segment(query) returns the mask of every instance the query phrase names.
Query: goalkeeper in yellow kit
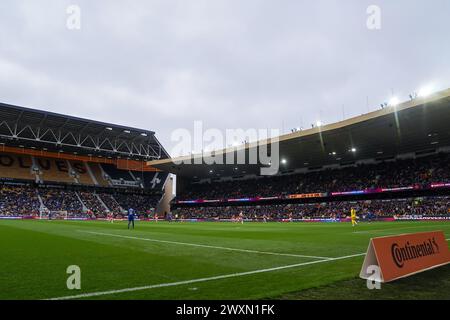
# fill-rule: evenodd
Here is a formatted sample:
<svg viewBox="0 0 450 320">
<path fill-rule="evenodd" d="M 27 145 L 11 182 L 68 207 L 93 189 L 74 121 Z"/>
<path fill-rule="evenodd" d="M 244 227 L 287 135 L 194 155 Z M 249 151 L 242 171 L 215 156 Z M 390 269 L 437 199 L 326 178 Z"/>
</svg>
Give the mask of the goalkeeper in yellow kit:
<svg viewBox="0 0 450 320">
<path fill-rule="evenodd" d="M 351 218 L 352 226 L 355 227 L 353 226 L 357 225 L 357 221 L 356 221 L 358 217 L 357 217 L 355 208 L 351 208 Z"/>
</svg>

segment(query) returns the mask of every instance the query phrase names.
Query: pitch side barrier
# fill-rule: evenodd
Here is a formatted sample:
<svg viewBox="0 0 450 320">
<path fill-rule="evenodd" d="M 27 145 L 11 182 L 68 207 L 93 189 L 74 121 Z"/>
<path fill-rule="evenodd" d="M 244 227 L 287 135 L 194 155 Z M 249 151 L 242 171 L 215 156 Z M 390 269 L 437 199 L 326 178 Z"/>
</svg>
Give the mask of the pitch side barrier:
<svg viewBox="0 0 450 320">
<path fill-rule="evenodd" d="M 325 218 L 317 219 L 287 219 L 281 218 L 283 219 L 267 219 L 267 222 L 297 222 L 301 223 L 314 222 L 334 223 L 345 222 L 350 222 L 350 218 L 340 219 Z M 238 223 L 238 220 L 228 219 L 206 218 L 192 218 L 190 219 L 184 219 L 172 220 L 172 222 L 233 222 Z M 259 219 L 244 219 L 243 222 L 263 222 L 263 218 Z M 375 220 L 377 221 L 395 221 L 391 216 L 386 218 L 381 218 Z"/>
<path fill-rule="evenodd" d="M 450 215 L 445 216 L 413 216 L 391 217 L 380 217 L 372 219 L 367 219 L 363 218 L 359 221 L 374 222 L 384 222 L 407 221 L 450 221 Z M 0 220 L 55 220 L 78 221 L 110 221 L 106 218 L 80 217 L 60 217 L 48 219 L 49 218 L 41 218 L 38 216 L 0 216 Z M 267 222 L 283 222 L 287 223 L 291 222 L 306 223 L 320 222 L 325 223 L 332 223 L 351 222 L 350 218 L 320 218 L 298 219 L 289 219 L 281 218 L 279 219 L 267 219 Z M 173 223 L 180 222 L 238 222 L 237 220 L 229 219 L 207 218 L 189 218 L 187 219 L 175 219 L 169 220 Z M 157 220 L 151 218 L 136 218 L 135 221 L 144 221 L 148 222 L 163 221 L 170 221 L 162 218 Z M 263 218 L 259 219 L 244 219 L 244 222 L 263 222 Z M 127 221 L 127 218 L 115 218 L 114 221 Z"/>
</svg>

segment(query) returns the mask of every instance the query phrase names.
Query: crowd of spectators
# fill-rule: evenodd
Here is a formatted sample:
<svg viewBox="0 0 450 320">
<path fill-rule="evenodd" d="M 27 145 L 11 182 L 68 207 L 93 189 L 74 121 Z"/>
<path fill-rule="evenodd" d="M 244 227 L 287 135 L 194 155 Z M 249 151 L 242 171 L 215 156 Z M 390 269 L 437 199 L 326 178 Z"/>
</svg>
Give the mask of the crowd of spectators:
<svg viewBox="0 0 450 320">
<path fill-rule="evenodd" d="M 160 196 L 140 194 L 136 194 L 116 193 L 114 197 L 120 205 L 120 206 L 126 210 L 130 208 L 133 208 L 137 214 L 148 214 L 150 211 L 155 209 L 160 198 Z"/>
<path fill-rule="evenodd" d="M 106 193 L 98 193 L 99 196 L 103 202 L 108 208 L 112 214 L 117 215 L 118 215 L 122 214 L 124 209 L 123 209 L 115 199 L 115 198 L 112 194 Z"/>
<path fill-rule="evenodd" d="M 239 198 L 244 197 L 260 197 L 281 196 L 289 194 L 304 193 L 340 192 L 357 190 L 383 188 L 392 188 L 408 186 L 420 186 L 425 187 L 432 183 L 441 182 L 450 182 L 450 154 L 440 154 L 418 158 L 390 161 L 374 164 L 362 164 L 355 166 L 338 169 L 329 169 L 304 173 L 288 174 L 269 177 L 261 177 L 252 179 L 216 182 L 211 183 L 207 182 L 191 184 L 177 196 L 178 200 L 211 199 Z"/>
<path fill-rule="evenodd" d="M 0 188 L 0 216 L 25 215 L 38 216 L 39 214 L 40 203 L 37 194 L 36 189 L 28 187 L 23 187 L 3 186 L 3 184 Z"/>
<path fill-rule="evenodd" d="M 66 211 L 70 215 L 78 214 L 83 211 L 83 204 L 77 196 L 75 192 L 71 191 L 52 189 L 47 189 L 39 191 L 44 205 L 49 211 Z"/>
<path fill-rule="evenodd" d="M 108 210 L 107 209 L 100 201 L 95 193 L 89 192 L 79 192 L 80 197 L 84 204 L 90 212 L 97 216 L 104 216 L 106 215 Z"/>
<path fill-rule="evenodd" d="M 178 196 L 178 200 L 281 196 L 295 193 L 338 192 L 367 189 L 404 187 L 409 186 L 428 186 L 432 183 L 450 182 L 450 154 L 440 154 L 420 158 L 391 161 L 375 164 L 362 164 L 358 166 L 301 173 L 235 181 L 193 184 L 185 188 L 185 192 Z M 175 211 L 179 217 L 190 218 L 232 218 L 242 211 L 246 217 L 259 219 L 265 216 L 269 219 L 302 218 L 326 218 L 347 216 L 353 206 L 360 215 L 372 214 L 379 217 L 386 216 L 421 215 L 449 215 L 450 197 L 430 197 L 387 200 L 373 200 L 294 204 L 233 206 L 223 207 L 182 207 Z M 23 215 L 38 215 L 40 210 L 67 212 L 70 216 L 79 216 L 87 212 L 97 217 L 105 217 L 108 212 L 121 217 L 127 209 L 133 208 L 137 214 L 147 216 L 155 210 L 160 196 L 134 192 L 118 191 L 111 193 L 104 192 L 96 194 L 90 191 L 76 191 L 63 189 L 1 184 L 0 189 L 0 216 Z M 40 195 L 43 206 L 39 200 Z"/>
<path fill-rule="evenodd" d="M 296 219 L 321 218 L 344 218 L 349 215 L 351 208 L 355 208 L 359 216 L 388 217 L 410 215 L 418 215 L 439 216 L 446 215 L 450 216 L 450 197 L 431 197 L 427 198 L 413 198 L 403 199 L 381 200 L 347 201 L 319 203 L 287 204 L 216 207 L 181 207 L 176 210 L 177 216 L 187 219 L 195 218 L 202 219 L 231 219 L 238 216 L 242 212 L 247 219 L 262 219 L 265 215 L 268 220 L 279 220 L 291 218 Z"/>
<path fill-rule="evenodd" d="M 83 191 L 78 191 L 55 188 L 37 188 L 26 185 L 0 185 L 0 216 L 38 216 L 42 213 L 46 217 L 50 212 L 53 217 L 65 217 L 67 212 L 67 217 L 88 217 L 105 218 L 110 212 L 117 218 L 122 218 L 128 208 L 134 208 L 136 215 L 150 216 L 154 211 L 159 200 L 159 196 L 142 194 L 126 193 L 98 193 Z M 42 207 L 39 198 L 39 195 L 42 201 Z"/>
</svg>

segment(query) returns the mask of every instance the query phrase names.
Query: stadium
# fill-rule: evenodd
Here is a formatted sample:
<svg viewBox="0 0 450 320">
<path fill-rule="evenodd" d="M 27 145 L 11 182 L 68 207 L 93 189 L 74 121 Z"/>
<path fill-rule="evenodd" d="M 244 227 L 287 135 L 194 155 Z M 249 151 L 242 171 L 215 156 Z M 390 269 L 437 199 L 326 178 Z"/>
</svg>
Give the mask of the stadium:
<svg viewBox="0 0 450 320">
<path fill-rule="evenodd" d="M 450 301 L 450 73 L 448 36 L 450 4 L 448 0 L 418 1 L 331 1 L 135 0 L 127 2 L 116 0 L 1 0 L 0 5 L 0 305 L 11 307 L 11 313 L 65 317 L 136 317 L 138 313 L 150 318 L 284 318 L 312 316 L 388 316 L 397 310 L 403 319 L 420 310 L 431 316 Z"/>
<path fill-rule="evenodd" d="M 449 298 L 449 267 L 445 266 L 383 285 L 383 290 L 367 290 L 365 281 L 358 277 L 371 238 L 438 230 L 450 238 L 450 130 L 450 90 L 443 90 L 339 122 L 290 133 L 279 137 L 280 168 L 276 175 L 260 176 L 261 164 L 209 164 L 171 158 L 152 131 L 106 123 L 23 107 L 0 104 L 1 124 L 0 170 L 1 178 L 0 219 L 2 262 L 2 299 L 218 299 L 336 299 L 351 296 L 361 299 L 383 299 L 397 297 L 405 299 Z M 68 290 L 66 268 L 73 265 L 79 267 L 83 275 L 82 286 L 76 292 Z M 247 155 L 261 145 L 245 144 L 215 152 L 221 157 L 242 152 Z M 131 207 L 136 218 L 136 227 L 131 230 L 127 218 Z M 359 218 L 356 226 L 351 226 L 350 211 L 355 209 Z M 194 154 L 183 158 L 189 160 L 203 156 Z M 36 271 L 52 269 L 56 272 L 41 272 L 36 277 Z"/>
</svg>

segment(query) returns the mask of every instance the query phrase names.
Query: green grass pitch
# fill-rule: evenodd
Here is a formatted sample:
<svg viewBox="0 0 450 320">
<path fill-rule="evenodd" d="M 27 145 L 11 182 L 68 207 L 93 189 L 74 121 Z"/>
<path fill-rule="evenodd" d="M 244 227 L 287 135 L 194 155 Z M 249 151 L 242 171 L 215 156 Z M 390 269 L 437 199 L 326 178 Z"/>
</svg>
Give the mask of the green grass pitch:
<svg viewBox="0 0 450 320">
<path fill-rule="evenodd" d="M 388 284 L 383 284 L 381 290 L 368 290 L 365 283 L 358 276 L 370 238 L 378 236 L 424 231 L 443 230 L 450 239 L 450 222 L 413 222 L 361 223 L 353 229 L 349 223 L 246 223 L 242 225 L 234 223 L 200 223 L 136 222 L 136 230 L 127 230 L 127 222 L 106 222 L 26 220 L 0 220 L 0 299 L 43 299 L 73 296 L 79 299 L 326 299 L 393 299 L 435 298 L 450 299 L 450 269 L 448 265 Z M 70 264 L 81 267 L 81 290 L 69 290 L 65 283 L 69 276 L 65 271 Z"/>
</svg>

